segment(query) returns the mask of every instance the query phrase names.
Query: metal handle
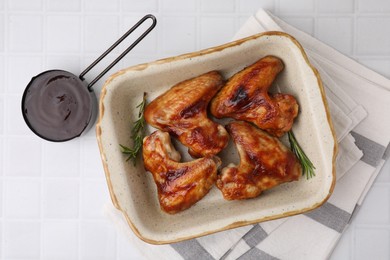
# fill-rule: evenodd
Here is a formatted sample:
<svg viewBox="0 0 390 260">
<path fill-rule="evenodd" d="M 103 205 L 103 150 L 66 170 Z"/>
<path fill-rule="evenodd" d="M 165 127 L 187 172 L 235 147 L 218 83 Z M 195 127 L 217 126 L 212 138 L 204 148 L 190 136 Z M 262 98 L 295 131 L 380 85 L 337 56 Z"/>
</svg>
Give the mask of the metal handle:
<svg viewBox="0 0 390 260">
<path fill-rule="evenodd" d="M 110 64 L 93 80 L 88 84 L 88 89 L 91 90 L 92 86 L 102 77 L 114 66 L 131 50 L 156 26 L 157 21 L 155 16 L 148 14 L 141 19 L 130 29 L 110 47 L 99 57 L 82 72 L 79 76 L 80 79 L 83 80 L 86 73 L 87 73 L 98 63 L 109 53 L 115 48 L 128 36 L 136 29 L 148 19 L 152 19 L 152 23 L 150 27 L 139 37 L 122 53 Z"/>
</svg>

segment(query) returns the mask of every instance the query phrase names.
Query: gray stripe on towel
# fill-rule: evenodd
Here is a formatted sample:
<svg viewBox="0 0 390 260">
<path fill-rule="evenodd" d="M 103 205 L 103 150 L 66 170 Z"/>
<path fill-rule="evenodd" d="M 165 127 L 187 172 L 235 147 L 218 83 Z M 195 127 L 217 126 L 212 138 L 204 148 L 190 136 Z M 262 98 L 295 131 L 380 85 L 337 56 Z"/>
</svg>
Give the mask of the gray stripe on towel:
<svg viewBox="0 0 390 260">
<path fill-rule="evenodd" d="M 267 260 L 276 260 L 278 259 L 255 247 L 251 249 L 238 258 L 238 260 L 252 260 L 256 259 Z"/>
<path fill-rule="evenodd" d="M 242 239 L 251 247 L 255 247 L 257 245 L 264 239 L 268 236 L 268 235 L 262 227 L 258 224 L 257 224 L 244 235 Z"/>
<path fill-rule="evenodd" d="M 351 218 L 351 214 L 337 207 L 330 203 L 326 202 L 320 207 L 312 211 L 305 214 L 308 217 L 340 233 L 342 232 L 349 222 L 350 218 Z"/>
<path fill-rule="evenodd" d="M 386 160 L 390 158 L 390 143 L 387 147 L 383 156 L 383 159 Z"/>
<path fill-rule="evenodd" d="M 199 242 L 195 239 L 185 241 L 171 244 L 172 248 L 174 248 L 184 259 L 189 260 L 196 260 L 201 259 L 210 260 L 214 260 L 214 259 Z"/>
<path fill-rule="evenodd" d="M 386 147 L 371 140 L 357 133 L 352 131 L 351 133 L 352 135 L 355 139 L 355 143 L 358 148 L 362 150 L 363 154 L 362 161 L 374 167 L 378 166 L 386 150 Z"/>
</svg>

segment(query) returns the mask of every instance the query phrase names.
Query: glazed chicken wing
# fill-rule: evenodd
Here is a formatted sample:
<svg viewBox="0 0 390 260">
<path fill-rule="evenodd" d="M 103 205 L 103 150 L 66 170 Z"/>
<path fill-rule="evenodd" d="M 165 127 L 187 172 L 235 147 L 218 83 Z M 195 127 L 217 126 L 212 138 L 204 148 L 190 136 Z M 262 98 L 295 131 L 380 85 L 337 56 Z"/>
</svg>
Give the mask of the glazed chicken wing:
<svg viewBox="0 0 390 260">
<path fill-rule="evenodd" d="M 181 156 L 172 146 L 170 137 L 168 133 L 157 130 L 149 136 L 145 137 L 143 141 L 143 158 L 145 169 L 151 172 L 157 186 L 158 197 L 161 208 L 166 212 L 172 214 L 182 211 L 190 207 L 205 196 L 212 187 L 216 180 L 217 176 L 217 169 L 221 163 L 220 159 L 214 156 L 202 158 L 189 162 L 179 163 Z"/>
<path fill-rule="evenodd" d="M 298 104 L 293 96 L 286 94 L 281 94 L 269 95 L 268 90 L 279 72 L 283 70 L 284 66 L 281 60 L 273 56 L 266 56 L 250 66 L 232 76 L 221 90 L 211 102 L 211 112 L 216 118 L 231 117 L 238 120 L 242 120 L 252 122 L 260 128 L 275 136 L 279 137 L 291 129 L 294 119 L 298 113 Z"/>
<path fill-rule="evenodd" d="M 298 180 L 301 174 L 301 166 L 294 154 L 288 149 L 275 137 L 271 136 L 265 132 L 246 122 L 232 122 L 227 125 L 227 129 L 237 147 L 240 158 L 240 164 L 236 166 L 232 164 L 222 169 L 221 173 L 218 177 L 217 186 L 221 191 L 225 199 L 230 200 L 237 200 L 257 197 L 263 191 L 282 183 Z"/>
<path fill-rule="evenodd" d="M 228 135 L 224 127 L 210 120 L 207 116 L 207 106 L 212 98 L 223 85 L 223 80 L 220 74 L 216 70 L 179 83 L 157 98 L 148 105 L 145 110 L 145 120 L 151 125 L 161 130 L 165 131 L 178 138 L 180 142 L 189 148 L 189 153 L 194 157 L 202 157 L 219 153 L 228 144 Z"/>
</svg>

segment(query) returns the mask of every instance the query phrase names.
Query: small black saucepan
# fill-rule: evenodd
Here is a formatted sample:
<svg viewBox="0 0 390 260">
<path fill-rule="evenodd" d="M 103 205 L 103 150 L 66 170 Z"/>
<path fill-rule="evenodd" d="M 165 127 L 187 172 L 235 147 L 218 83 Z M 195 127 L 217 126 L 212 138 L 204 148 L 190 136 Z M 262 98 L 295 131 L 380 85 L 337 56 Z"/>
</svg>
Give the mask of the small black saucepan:
<svg viewBox="0 0 390 260">
<path fill-rule="evenodd" d="M 156 19 L 153 15 L 149 14 L 141 19 L 108 49 L 78 76 L 63 70 L 49 70 L 41 73 L 31 79 L 23 94 L 22 101 L 22 113 L 25 121 L 29 128 L 38 136 L 46 140 L 56 142 L 62 142 L 70 140 L 87 132 L 95 122 L 97 113 L 97 99 L 92 86 L 116 64 L 148 34 L 156 25 Z M 143 33 L 139 38 L 138 38 L 104 70 L 89 84 L 85 82 L 84 76 L 99 62 L 147 19 L 152 19 L 152 24 Z"/>
</svg>

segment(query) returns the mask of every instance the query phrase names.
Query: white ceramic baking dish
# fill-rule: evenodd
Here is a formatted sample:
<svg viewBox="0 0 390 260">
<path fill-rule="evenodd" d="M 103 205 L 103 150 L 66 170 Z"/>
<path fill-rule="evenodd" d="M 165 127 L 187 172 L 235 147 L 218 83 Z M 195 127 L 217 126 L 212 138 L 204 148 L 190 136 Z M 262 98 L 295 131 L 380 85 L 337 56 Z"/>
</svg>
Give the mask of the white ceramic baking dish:
<svg viewBox="0 0 390 260">
<path fill-rule="evenodd" d="M 318 72 L 310 63 L 300 44 L 290 35 L 279 32 L 266 32 L 220 46 L 132 67 L 122 70 L 109 77 L 103 88 L 100 98 L 98 122 L 96 128 L 98 143 L 109 189 L 113 204 L 122 212 L 129 225 L 138 237 L 149 243 L 160 244 L 175 242 L 241 226 L 302 213 L 320 206 L 329 198 L 335 184 L 335 161 L 337 150 L 337 144 L 327 105 L 324 91 Z M 131 130 L 132 122 L 137 119 L 138 110 L 135 106 L 140 103 L 144 92 L 148 92 L 148 100 L 150 101 L 177 83 L 212 70 L 218 70 L 226 78 L 268 54 L 282 58 L 286 68 L 279 75 L 275 83 L 281 92 L 294 95 L 299 102 L 300 112 L 293 126 L 293 131 L 300 144 L 315 166 L 316 177 L 310 179 L 302 178 L 298 181 L 284 184 L 265 192 L 257 198 L 243 201 L 226 201 L 215 186 L 209 194 L 191 208 L 175 215 L 166 214 L 159 207 L 156 188 L 152 175 L 144 170 L 141 157 L 135 167 L 121 152 L 119 144 L 131 145 Z M 230 145 L 221 155 L 224 165 L 231 160 L 236 162 L 234 146 Z M 187 151 L 176 143 L 182 155 L 188 160 Z M 153 132 L 152 128 L 148 127 L 147 134 Z"/>
</svg>

